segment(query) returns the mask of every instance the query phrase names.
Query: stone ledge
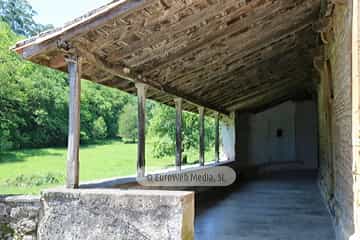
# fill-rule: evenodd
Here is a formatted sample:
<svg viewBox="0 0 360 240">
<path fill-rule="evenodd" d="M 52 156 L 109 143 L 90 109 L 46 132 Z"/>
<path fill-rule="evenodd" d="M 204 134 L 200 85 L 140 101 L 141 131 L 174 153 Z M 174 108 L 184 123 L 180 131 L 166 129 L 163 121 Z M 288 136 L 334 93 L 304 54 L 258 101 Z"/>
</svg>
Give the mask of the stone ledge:
<svg viewBox="0 0 360 240">
<path fill-rule="evenodd" d="M 22 203 L 24 204 L 31 203 L 39 202 L 40 204 L 40 196 L 24 195 L 0 195 L 0 202 L 13 204 Z"/>
<path fill-rule="evenodd" d="M 76 239 L 80 240 L 84 239 L 88 240 L 135 239 L 160 239 L 193 239 L 194 233 L 194 192 L 172 191 L 144 190 L 89 189 L 79 189 L 75 190 L 67 189 L 53 189 L 42 192 L 42 201 L 44 208 L 44 216 L 40 223 L 38 232 L 39 240 L 59 240 Z"/>
<path fill-rule="evenodd" d="M 82 182 L 80 185 L 80 189 L 104 188 L 132 188 L 137 187 L 137 178 L 134 174 L 134 176 L 114 177 L 115 178 L 104 179 L 86 182 Z M 222 160 L 218 163 L 214 162 L 206 162 L 204 166 L 199 166 L 199 164 L 188 165 L 182 166 L 181 172 L 190 172 L 194 171 L 203 170 L 207 168 L 219 166 L 230 166 L 237 163 L 233 160 Z M 170 168 L 168 168 L 151 172 L 149 174 L 165 174 L 177 173 L 178 171 L 175 166 Z"/>
</svg>

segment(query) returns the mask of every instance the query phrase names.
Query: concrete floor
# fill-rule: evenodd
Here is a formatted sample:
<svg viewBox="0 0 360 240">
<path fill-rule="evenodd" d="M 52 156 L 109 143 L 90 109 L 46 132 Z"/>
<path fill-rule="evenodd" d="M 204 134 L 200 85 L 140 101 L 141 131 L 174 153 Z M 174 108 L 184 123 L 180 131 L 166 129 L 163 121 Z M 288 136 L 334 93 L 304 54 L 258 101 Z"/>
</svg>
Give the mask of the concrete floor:
<svg viewBox="0 0 360 240">
<path fill-rule="evenodd" d="M 266 178 L 254 180 L 249 182 L 238 185 L 231 189 L 221 189 L 198 194 L 196 206 L 195 235 L 197 240 L 233 240 L 235 239 L 244 240 L 330 240 L 335 239 L 331 219 L 327 210 L 323 202 L 316 184 L 316 174 L 282 174 Z"/>
</svg>

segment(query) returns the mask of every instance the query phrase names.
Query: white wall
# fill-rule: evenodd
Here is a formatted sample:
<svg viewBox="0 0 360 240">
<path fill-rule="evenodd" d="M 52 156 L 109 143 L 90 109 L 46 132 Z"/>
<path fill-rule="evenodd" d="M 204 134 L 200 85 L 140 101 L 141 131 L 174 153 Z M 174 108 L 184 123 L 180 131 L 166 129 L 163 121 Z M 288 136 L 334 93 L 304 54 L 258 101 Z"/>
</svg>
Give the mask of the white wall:
<svg viewBox="0 0 360 240">
<path fill-rule="evenodd" d="M 225 121 L 221 121 L 221 125 L 220 126 L 221 130 L 220 132 L 222 149 L 220 159 L 223 160 L 235 160 L 235 127 L 234 118 L 230 118 L 232 119 L 228 119 Z"/>
<path fill-rule="evenodd" d="M 280 105 L 260 113 L 250 116 L 250 154 L 252 163 L 258 164 L 292 162 L 296 161 L 295 148 L 295 104 L 292 102 L 287 102 Z M 278 129 L 282 131 L 282 136 L 278 138 L 277 133 Z"/>
<path fill-rule="evenodd" d="M 237 139 L 237 159 L 244 165 L 273 165 L 296 164 L 301 168 L 312 169 L 316 169 L 318 165 L 317 156 L 317 132 L 316 105 L 313 101 L 296 102 L 289 101 L 257 114 L 247 114 L 242 117 L 237 115 L 237 137 L 246 139 Z M 244 124 L 244 118 L 248 122 Z M 244 143 L 248 143 L 245 149 Z M 241 156 L 246 156 L 246 160 Z"/>
</svg>

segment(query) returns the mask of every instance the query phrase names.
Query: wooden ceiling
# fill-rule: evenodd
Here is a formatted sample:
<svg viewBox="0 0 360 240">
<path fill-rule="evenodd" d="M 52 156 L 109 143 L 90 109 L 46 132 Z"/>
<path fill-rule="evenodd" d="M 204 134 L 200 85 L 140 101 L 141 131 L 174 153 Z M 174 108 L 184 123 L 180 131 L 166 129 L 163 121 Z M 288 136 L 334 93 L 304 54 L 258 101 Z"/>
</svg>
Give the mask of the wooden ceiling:
<svg viewBox="0 0 360 240">
<path fill-rule="evenodd" d="M 184 106 L 187 110 L 196 111 L 198 105 L 223 113 L 228 113 L 235 110 L 251 110 L 278 101 L 289 99 L 300 92 L 308 91 L 311 84 L 313 53 L 316 46 L 316 34 L 313 30 L 313 24 L 318 21 L 320 9 L 320 0 L 142 0 L 115 1 L 114 2 L 88 14 L 63 27 L 17 44 L 14 49 L 25 58 L 37 63 L 65 71 L 64 50 L 75 51 L 84 57 L 83 66 L 83 78 L 132 93 L 137 93 L 134 84 L 135 80 L 149 84 L 148 97 L 166 104 L 174 105 L 173 96 L 183 97 L 188 102 Z"/>
</svg>

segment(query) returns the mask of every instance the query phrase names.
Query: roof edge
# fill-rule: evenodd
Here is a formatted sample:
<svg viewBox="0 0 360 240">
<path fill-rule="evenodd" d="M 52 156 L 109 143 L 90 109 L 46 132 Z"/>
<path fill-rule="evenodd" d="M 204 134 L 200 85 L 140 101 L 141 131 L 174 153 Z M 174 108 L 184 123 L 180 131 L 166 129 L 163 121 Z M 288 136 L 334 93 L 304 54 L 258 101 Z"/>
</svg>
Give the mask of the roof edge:
<svg viewBox="0 0 360 240">
<path fill-rule="evenodd" d="M 77 18 L 71 21 L 66 23 L 62 26 L 54 29 L 48 30 L 37 35 L 24 40 L 18 41 L 14 46 L 10 47 L 10 50 L 14 51 L 23 56 L 24 49 L 43 43 L 67 34 L 69 35 L 62 40 L 66 40 L 92 28 L 94 28 L 105 23 L 116 14 L 118 15 L 126 13 L 142 4 L 146 0 L 116 0 L 111 2 L 96 9 L 92 10 Z M 82 27 L 86 28 L 82 31 L 77 29 L 80 25 L 85 25 Z M 116 12 L 109 17 L 107 17 L 107 13 L 112 11 Z M 104 21 L 96 22 L 104 17 Z M 88 27 L 89 24 L 94 24 L 94 26 Z M 24 56 L 26 59 L 32 56 Z"/>
</svg>

